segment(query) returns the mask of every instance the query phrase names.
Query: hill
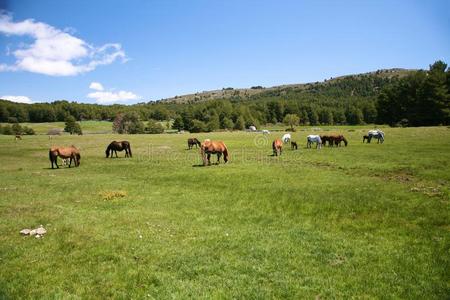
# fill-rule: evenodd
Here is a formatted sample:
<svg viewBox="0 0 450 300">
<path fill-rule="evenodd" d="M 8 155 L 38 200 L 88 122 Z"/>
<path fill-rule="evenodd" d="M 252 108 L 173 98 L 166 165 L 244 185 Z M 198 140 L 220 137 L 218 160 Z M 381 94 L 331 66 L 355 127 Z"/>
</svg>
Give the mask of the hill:
<svg viewBox="0 0 450 300">
<path fill-rule="evenodd" d="M 306 92 L 315 90 L 320 88 L 323 92 L 341 82 L 360 80 L 360 84 L 365 79 L 369 78 L 380 81 L 389 81 L 396 78 L 402 78 L 418 70 L 415 70 L 396 68 L 391 69 L 384 69 L 360 74 L 346 75 L 329 79 L 322 82 L 289 84 L 270 87 L 254 86 L 250 88 L 245 88 L 237 89 L 230 87 L 219 90 L 205 91 L 168 98 L 159 100 L 158 102 L 168 103 L 189 104 L 206 101 L 222 99 L 237 100 L 249 100 L 271 95 L 277 94 L 281 95 L 288 92 Z"/>
</svg>

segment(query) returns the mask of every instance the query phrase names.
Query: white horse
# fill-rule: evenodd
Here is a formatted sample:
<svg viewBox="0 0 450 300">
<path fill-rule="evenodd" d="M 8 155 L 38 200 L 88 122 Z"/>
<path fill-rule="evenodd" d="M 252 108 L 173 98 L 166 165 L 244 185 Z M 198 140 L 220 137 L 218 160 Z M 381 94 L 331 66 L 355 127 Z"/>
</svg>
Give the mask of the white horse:
<svg viewBox="0 0 450 300">
<path fill-rule="evenodd" d="M 291 141 L 291 135 L 289 134 L 284 134 L 282 138 L 283 143 L 287 143 Z"/>
<path fill-rule="evenodd" d="M 321 149 L 322 145 L 322 141 L 319 135 L 308 135 L 307 138 L 307 143 L 306 147 L 309 148 L 311 148 L 311 144 L 314 143 L 316 143 L 316 149 Z"/>
<path fill-rule="evenodd" d="M 378 143 L 383 143 L 384 141 L 384 132 L 383 132 L 380 130 L 369 130 L 368 135 L 369 138 L 368 141 L 369 144 L 372 138 L 376 138 L 378 141 Z"/>
</svg>

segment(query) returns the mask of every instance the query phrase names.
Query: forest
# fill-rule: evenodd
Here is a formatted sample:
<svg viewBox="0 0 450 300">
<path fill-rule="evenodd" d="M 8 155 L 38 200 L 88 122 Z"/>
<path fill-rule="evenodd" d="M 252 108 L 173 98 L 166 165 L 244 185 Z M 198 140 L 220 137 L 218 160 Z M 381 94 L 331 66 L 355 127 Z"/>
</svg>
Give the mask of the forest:
<svg viewBox="0 0 450 300">
<path fill-rule="evenodd" d="M 392 126 L 417 126 L 450 125 L 450 70 L 444 62 L 438 60 L 426 70 L 398 71 L 402 69 L 382 70 L 364 74 L 346 76 L 309 84 L 276 87 L 266 89 L 258 85 L 259 93 L 250 95 L 237 91 L 227 98 L 184 103 L 164 100 L 128 105 L 106 105 L 88 104 L 61 100 L 50 103 L 23 104 L 0 100 L 0 122 L 5 123 L 66 121 L 70 117 L 78 121 L 89 120 L 105 120 L 114 121 L 118 118 L 138 121 L 172 121 L 173 129 L 195 132 L 212 131 L 222 129 L 235 129 L 240 130 L 252 125 L 256 126 L 286 122 L 286 116 L 297 116 L 299 125 L 388 124 Z M 146 132 L 144 126 L 137 126 L 138 130 L 134 133 Z"/>
</svg>

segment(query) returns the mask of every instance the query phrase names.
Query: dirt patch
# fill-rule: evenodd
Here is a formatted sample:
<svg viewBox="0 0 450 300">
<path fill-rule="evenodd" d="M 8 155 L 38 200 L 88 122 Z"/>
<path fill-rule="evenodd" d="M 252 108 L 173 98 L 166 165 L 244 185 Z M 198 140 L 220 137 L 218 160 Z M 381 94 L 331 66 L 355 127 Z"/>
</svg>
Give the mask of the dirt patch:
<svg viewBox="0 0 450 300">
<path fill-rule="evenodd" d="M 127 192 L 125 191 L 103 191 L 105 192 L 100 192 L 99 194 L 103 200 L 107 201 L 116 199 L 125 197 L 126 195 L 127 197 Z"/>
</svg>

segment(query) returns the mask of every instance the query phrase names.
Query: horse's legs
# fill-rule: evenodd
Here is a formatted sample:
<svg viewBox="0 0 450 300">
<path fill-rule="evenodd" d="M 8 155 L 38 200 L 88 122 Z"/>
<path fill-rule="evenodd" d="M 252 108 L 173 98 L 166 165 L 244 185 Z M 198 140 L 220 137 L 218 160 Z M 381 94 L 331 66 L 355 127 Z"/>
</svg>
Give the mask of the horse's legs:
<svg viewBox="0 0 450 300">
<path fill-rule="evenodd" d="M 118 150 L 114 150 L 116 157 L 117 158 L 118 158 L 117 151 Z"/>
<path fill-rule="evenodd" d="M 222 153 L 218 153 L 217 156 L 217 164 L 221 163 L 220 162 L 220 158 L 222 155 Z"/>
<path fill-rule="evenodd" d="M 71 168 L 72 159 L 72 155 L 70 158 L 69 164 L 69 168 Z"/>
<path fill-rule="evenodd" d="M 211 163 L 210 161 L 211 155 L 209 152 L 207 155 L 208 165 L 212 164 Z"/>
</svg>

